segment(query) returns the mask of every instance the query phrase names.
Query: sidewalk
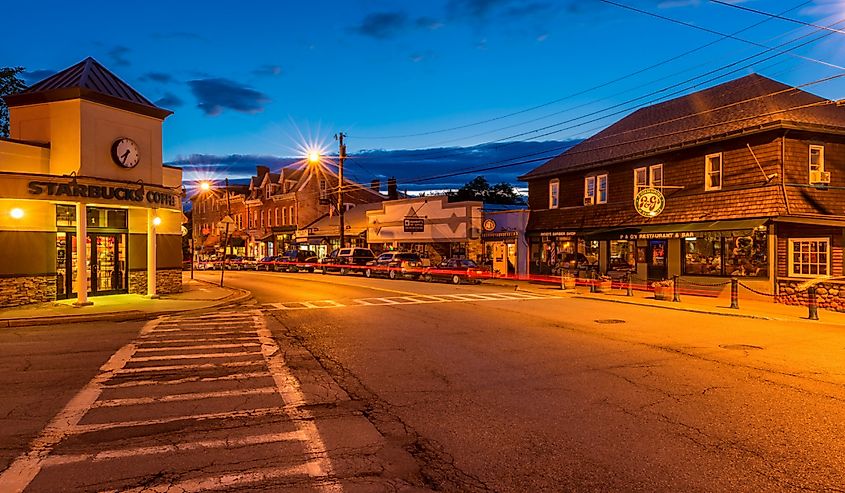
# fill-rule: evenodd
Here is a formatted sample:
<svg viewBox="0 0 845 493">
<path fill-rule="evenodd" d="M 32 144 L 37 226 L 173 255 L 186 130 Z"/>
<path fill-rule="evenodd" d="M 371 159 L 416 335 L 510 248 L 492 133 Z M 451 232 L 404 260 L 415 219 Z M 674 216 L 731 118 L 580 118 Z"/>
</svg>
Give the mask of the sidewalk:
<svg viewBox="0 0 845 493">
<path fill-rule="evenodd" d="M 0 309 L 0 328 L 33 325 L 48 325 L 96 321 L 122 321 L 154 318 L 159 315 L 210 309 L 226 304 L 242 302 L 252 296 L 249 292 L 232 288 L 223 288 L 205 281 L 191 279 L 186 271 L 183 275 L 183 292 L 175 294 L 163 295 L 155 300 L 143 295 L 123 294 L 88 298 L 94 305 L 83 307 L 73 307 L 74 299 L 28 305 L 21 307 Z"/>
<path fill-rule="evenodd" d="M 626 289 L 614 289 L 608 293 L 590 293 L 589 286 L 579 286 L 575 289 L 563 291 L 558 284 L 516 280 L 489 280 L 483 284 L 511 287 L 524 291 L 529 291 L 601 301 L 631 304 L 658 308 L 711 314 L 735 317 L 788 321 L 808 320 L 808 308 L 804 306 L 795 306 L 772 302 L 762 297 L 741 289 L 739 295 L 739 309 L 731 309 L 729 296 L 711 297 L 697 296 L 684 293 L 680 294 L 681 302 L 655 300 L 651 291 L 633 290 L 633 296 L 626 296 Z M 819 323 L 845 325 L 845 313 L 818 308 Z"/>
</svg>

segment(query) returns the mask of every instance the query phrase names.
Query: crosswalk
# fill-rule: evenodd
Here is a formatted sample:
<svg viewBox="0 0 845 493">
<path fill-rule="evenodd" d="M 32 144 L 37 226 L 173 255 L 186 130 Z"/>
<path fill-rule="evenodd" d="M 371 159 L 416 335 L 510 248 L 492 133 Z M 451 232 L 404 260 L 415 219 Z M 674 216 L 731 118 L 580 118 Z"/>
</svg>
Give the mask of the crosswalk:
<svg viewBox="0 0 845 493">
<path fill-rule="evenodd" d="M 44 429 L 28 450 L 0 475 L 0 491 L 109 491 L 134 492 L 278 489 L 283 488 L 311 491 L 341 491 L 321 437 L 306 407 L 297 382 L 286 367 L 279 347 L 270 332 L 259 309 L 189 317 L 167 317 L 148 322 L 137 339 L 116 352 L 97 374 Z"/>
<path fill-rule="evenodd" d="M 499 301 L 517 301 L 551 299 L 558 299 L 558 297 L 526 292 L 494 292 L 492 293 L 449 294 L 378 297 L 361 298 L 341 301 L 335 300 L 320 300 L 294 301 L 274 303 L 265 303 L 266 307 L 279 310 L 298 310 L 385 306 L 442 303 Z"/>
</svg>

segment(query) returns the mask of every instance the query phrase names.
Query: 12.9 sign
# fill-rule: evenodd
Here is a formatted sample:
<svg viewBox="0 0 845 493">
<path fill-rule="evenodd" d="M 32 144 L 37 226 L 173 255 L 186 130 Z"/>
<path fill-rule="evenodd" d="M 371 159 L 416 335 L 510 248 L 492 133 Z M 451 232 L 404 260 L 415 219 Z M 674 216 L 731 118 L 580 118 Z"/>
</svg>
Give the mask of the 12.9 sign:
<svg viewBox="0 0 845 493">
<path fill-rule="evenodd" d="M 661 191 L 655 188 L 646 188 L 637 193 L 634 199 L 634 205 L 637 212 L 644 217 L 654 217 L 658 215 L 663 211 L 665 204 L 665 199 Z"/>
</svg>

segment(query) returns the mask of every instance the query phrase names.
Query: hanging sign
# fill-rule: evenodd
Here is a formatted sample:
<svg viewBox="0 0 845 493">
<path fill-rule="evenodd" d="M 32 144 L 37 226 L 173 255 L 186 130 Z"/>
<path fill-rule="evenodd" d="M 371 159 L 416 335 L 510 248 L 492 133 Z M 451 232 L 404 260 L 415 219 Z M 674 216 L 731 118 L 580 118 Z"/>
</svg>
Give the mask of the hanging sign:
<svg viewBox="0 0 845 493">
<path fill-rule="evenodd" d="M 642 190 L 635 196 L 634 201 L 635 210 L 641 215 L 649 218 L 657 216 L 664 210 L 665 204 L 665 199 L 661 191 L 655 188 L 646 188 Z"/>
</svg>

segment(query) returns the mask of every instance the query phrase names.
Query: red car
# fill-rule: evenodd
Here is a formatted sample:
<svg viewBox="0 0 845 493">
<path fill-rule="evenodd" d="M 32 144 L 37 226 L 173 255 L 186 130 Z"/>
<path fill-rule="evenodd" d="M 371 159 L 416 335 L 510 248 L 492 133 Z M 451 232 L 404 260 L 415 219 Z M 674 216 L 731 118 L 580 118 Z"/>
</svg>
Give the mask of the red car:
<svg viewBox="0 0 845 493">
<path fill-rule="evenodd" d="M 489 273 L 478 266 L 475 262 L 465 259 L 448 259 L 435 266 L 424 268 L 422 275 L 422 279 L 426 281 L 441 280 L 447 280 L 455 284 L 468 283 L 479 284 Z"/>
</svg>

